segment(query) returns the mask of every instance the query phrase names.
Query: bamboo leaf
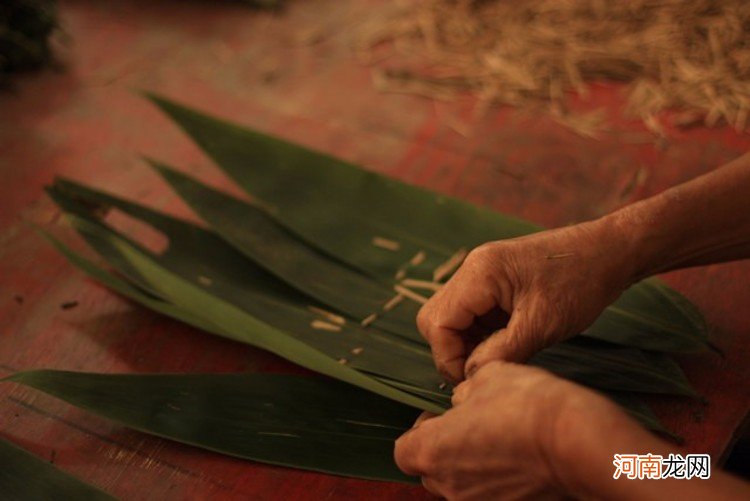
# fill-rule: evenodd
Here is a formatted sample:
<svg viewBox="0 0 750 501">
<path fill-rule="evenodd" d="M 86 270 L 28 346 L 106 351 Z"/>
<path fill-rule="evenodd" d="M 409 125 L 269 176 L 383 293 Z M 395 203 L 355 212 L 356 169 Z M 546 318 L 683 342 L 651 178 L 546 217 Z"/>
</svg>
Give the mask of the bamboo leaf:
<svg viewBox="0 0 750 501">
<path fill-rule="evenodd" d="M 91 277 L 124 296 L 153 310 L 199 328 L 216 335 L 233 339 L 232 335 L 224 332 L 218 327 L 200 318 L 169 303 L 157 298 L 96 265 L 91 261 L 70 249 L 57 239 L 42 231 L 43 236 L 47 239 L 75 266 Z M 431 383 L 420 386 L 370 373 L 353 359 L 348 365 L 376 378 L 384 383 L 433 402 L 447 409 L 450 405 L 450 388 L 440 389 L 442 385 Z M 407 364 L 401 368 L 408 369 L 412 367 Z M 422 387 L 435 387 L 431 390 Z M 413 371 L 418 374 L 420 369 Z"/>
<path fill-rule="evenodd" d="M 680 367 L 671 357 L 662 353 L 646 352 L 642 350 L 618 346 L 592 339 L 574 338 L 563 343 L 559 343 L 536 354 L 528 363 L 547 369 L 562 377 L 590 387 L 615 391 L 630 391 L 644 393 L 666 394 L 697 397 Z"/>
<path fill-rule="evenodd" d="M 280 296 L 273 302 L 265 304 L 256 295 L 260 290 L 246 288 L 256 277 L 243 276 L 243 258 L 233 262 L 228 252 L 209 252 L 212 247 L 222 248 L 225 244 L 200 228 L 172 219 L 126 201 L 70 183 L 58 184 L 49 192 L 67 207 L 73 208 L 73 199 L 65 199 L 63 192 L 77 198 L 84 208 L 105 205 L 120 208 L 165 232 L 171 241 L 167 254 L 172 258 L 152 257 L 186 280 L 195 279 L 194 271 L 199 270 L 212 278 L 211 292 L 274 327 L 281 329 L 338 360 L 344 359 L 354 368 L 385 380 L 391 385 L 433 401 L 447 402 L 445 391 L 438 391 L 442 385 L 427 351 L 415 358 L 409 346 L 373 329 L 363 333 L 356 323 L 333 327 L 341 331 L 333 334 L 310 333 L 310 312 L 300 305 L 295 309 Z M 599 389 L 686 395 L 694 395 L 682 372 L 668 357 L 644 354 L 637 350 L 619 347 L 606 343 L 583 339 L 570 341 L 550 348 L 539 354 L 533 363 L 549 369 L 561 376 Z M 117 264 L 126 261 L 102 238 L 93 238 L 90 231 L 84 233 L 94 248 Z M 198 260 L 192 258 L 198 246 L 202 255 Z M 90 216 L 87 212 L 80 210 L 81 216 Z M 123 273 L 128 274 L 130 267 L 125 267 Z"/>
<path fill-rule="evenodd" d="M 305 244 L 261 211 L 251 205 L 212 189 L 162 164 L 151 162 L 153 166 L 191 208 L 215 231 L 246 256 L 290 285 L 333 308 L 343 311 L 354 318 L 363 319 L 374 313 L 380 313 L 374 324 L 416 342 L 424 342 L 416 330 L 415 320 L 418 309 L 415 303 L 408 301 L 384 316 L 382 308 L 395 294 L 392 286 L 387 286 L 344 266 Z"/>
<path fill-rule="evenodd" d="M 425 250 L 429 259 L 410 271 L 425 272 L 460 247 L 470 248 L 483 242 L 527 234 L 542 228 L 446 196 L 440 195 L 381 176 L 332 157 L 216 119 L 157 96 L 147 95 L 167 114 L 231 177 L 281 224 L 330 255 L 380 278 L 389 278 L 414 254 Z M 685 299 L 661 285 L 656 289 L 651 281 L 631 288 L 586 331 L 585 335 L 629 346 L 658 351 L 693 351 L 705 348 L 708 332 L 701 317 L 684 309 Z M 384 252 L 371 246 L 371 239 L 377 235 L 400 243 L 398 252 Z M 654 309 L 653 299 L 658 299 L 659 310 Z"/>
<path fill-rule="evenodd" d="M 169 303 L 162 300 L 103 269 L 71 249 L 50 234 L 40 230 L 41 234 L 62 254 L 75 266 L 94 279 L 118 293 L 143 305 L 150 309 L 217 335 L 231 338 L 233 337 L 223 332 L 216 326 L 195 315 L 182 310 Z"/>
<path fill-rule="evenodd" d="M 273 464 L 361 478 L 414 483 L 419 481 L 400 473 L 393 460 L 394 440 L 410 428 L 419 411 L 339 382 L 295 376 L 262 374 L 182 375 L 113 375 L 40 370 L 19 373 L 5 379 L 38 389 L 76 406 L 140 431 L 237 457 Z"/>
<path fill-rule="evenodd" d="M 5 440 L 0 438 L 0 496 L 4 499 L 18 501 L 35 501 L 49 499 L 65 499 L 85 501 L 100 501 L 116 499 L 95 487 L 87 484 L 53 466 L 47 461 L 43 460 Z"/>
<path fill-rule="evenodd" d="M 83 209 L 97 203 L 119 208 L 139 217 L 169 237 L 170 246 L 164 256 L 148 255 L 166 269 L 204 289 L 220 299 L 236 306 L 260 321 L 280 329 L 325 353 L 334 360 L 346 360 L 349 366 L 369 373 L 431 388 L 437 388 L 443 380 L 435 370 L 429 350 L 422 345 L 417 346 L 374 328 L 363 329 L 357 321 L 342 321 L 342 325 L 331 325 L 335 332 L 315 330 L 314 325 L 321 318 L 310 305 L 318 304 L 279 284 L 275 278 L 258 269 L 222 241 L 203 229 L 108 195 L 90 190 L 69 182 L 59 182 L 48 191 L 60 203 L 86 221 L 88 230 L 83 232 L 89 243 L 125 275 L 142 284 L 144 280 L 102 234 L 106 232 L 117 238 L 121 237 L 107 229 Z M 204 318 L 213 327 L 206 330 L 216 333 L 215 321 Z M 237 336 L 221 331 L 221 335 L 237 340 Z M 73 198 L 66 198 L 66 194 L 74 195 L 80 203 L 77 207 Z M 210 285 L 200 283 L 201 278 L 210 281 Z M 188 322 L 204 328 L 200 322 Z M 158 295 L 158 291 L 152 288 L 150 293 Z M 199 312 L 190 315 L 201 317 Z M 148 252 L 141 247 L 137 247 L 142 252 Z"/>
<path fill-rule="evenodd" d="M 241 186 L 278 211 L 280 216 L 302 234 L 309 234 L 313 242 L 327 242 L 327 248 L 334 253 L 342 246 L 339 240 L 326 238 L 331 225 L 328 217 L 346 207 L 352 217 L 343 221 L 357 221 L 369 228 L 371 221 L 398 232 L 396 239 L 402 237 L 419 245 L 440 242 L 446 255 L 462 246 L 476 246 L 490 239 L 508 238 L 540 230 L 538 226 L 466 203 L 460 200 L 406 184 L 360 169 L 349 163 L 324 154 L 213 118 L 153 94 L 146 95 L 167 114 Z M 291 181 L 300 189 L 289 195 L 289 186 L 279 184 Z M 315 207 L 320 216 L 310 214 L 309 207 Z M 357 225 L 343 224 L 348 228 Z M 400 227 L 393 223 L 402 222 Z"/>
<path fill-rule="evenodd" d="M 409 407 L 348 385 L 328 380 L 286 375 L 257 374 L 185 375 L 113 375 L 45 370 L 18 373 L 4 379 L 32 387 L 86 410 L 140 431 L 224 454 L 266 463 L 346 476 L 379 480 L 416 483 L 417 479 L 402 474 L 393 462 L 393 444 L 398 437 L 410 428 L 418 412 Z M 667 434 L 652 411 L 638 398 L 629 394 L 607 393 L 635 418 L 652 430 Z"/>
<path fill-rule="evenodd" d="M 219 299 L 199 285 L 194 284 L 163 268 L 148 255 L 123 240 L 102 231 L 102 227 L 71 215 L 74 228 L 88 235 L 89 241 L 99 241 L 98 247 L 108 247 L 119 253 L 126 262 L 149 282 L 150 287 L 181 309 L 207 315 L 210 322 L 232 339 L 265 349 L 304 367 L 369 390 L 409 405 L 439 413 L 442 409 L 427 401 L 395 389 L 358 372 L 346 364 L 342 364 L 309 345 L 255 318 L 236 306 Z"/>
</svg>

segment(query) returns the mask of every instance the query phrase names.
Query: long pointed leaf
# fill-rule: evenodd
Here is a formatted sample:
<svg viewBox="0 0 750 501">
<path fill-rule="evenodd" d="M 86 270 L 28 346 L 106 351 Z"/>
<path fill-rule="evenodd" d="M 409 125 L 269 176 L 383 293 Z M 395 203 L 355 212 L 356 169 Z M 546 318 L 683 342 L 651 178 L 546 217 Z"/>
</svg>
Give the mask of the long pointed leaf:
<svg viewBox="0 0 750 501">
<path fill-rule="evenodd" d="M 369 390 L 379 394 L 413 406 L 440 413 L 442 409 L 429 402 L 397 390 L 360 373 L 347 365 L 340 363 L 316 349 L 284 332 L 256 319 L 239 308 L 216 297 L 202 287 L 185 280 L 158 265 L 153 259 L 126 242 L 102 231 L 101 227 L 74 217 L 73 222 L 77 229 L 88 234 L 90 239 L 99 239 L 103 244 L 116 250 L 141 276 L 146 277 L 150 285 L 171 302 L 185 310 L 210 314 L 210 322 L 216 325 L 229 336 L 238 341 L 249 343 L 272 352 L 304 367 Z"/>
<path fill-rule="evenodd" d="M 5 379 L 38 389 L 76 406 L 144 432 L 237 457 L 273 464 L 353 477 L 413 483 L 415 479 L 400 472 L 393 461 L 393 442 L 409 428 L 418 412 L 411 408 L 347 385 L 328 380 L 295 376 L 262 374 L 200 375 L 112 375 L 45 370 L 17 373 Z"/>
<path fill-rule="evenodd" d="M 206 186 L 162 164 L 152 162 L 153 166 L 199 216 L 237 249 L 254 261 L 296 288 L 334 308 L 341 310 L 356 318 L 363 319 L 374 313 L 380 314 L 374 324 L 401 335 L 416 342 L 423 342 L 414 325 L 418 308 L 414 302 L 407 301 L 392 311 L 384 314 L 381 307 L 396 295 L 394 290 L 332 260 L 299 240 L 257 208 Z"/>
<path fill-rule="evenodd" d="M 60 190 L 58 184 L 48 191 L 67 209 L 75 208 L 73 199 L 66 198 L 66 193 L 72 193 L 88 207 L 95 201 L 120 208 L 148 223 L 169 237 L 170 244 L 165 256 L 150 256 L 168 270 L 212 293 L 218 298 L 235 305 L 262 322 L 280 329 L 329 355 L 335 360 L 346 359 L 350 366 L 373 374 L 437 389 L 443 380 L 435 370 L 429 351 L 424 347 L 405 342 L 373 327 L 366 330 L 360 327 L 358 322 L 347 322 L 343 325 L 334 325 L 338 332 L 317 331 L 311 326 L 319 316 L 307 309 L 311 301 L 275 284 L 275 279 L 260 270 L 254 270 L 251 264 L 221 241 L 203 229 L 159 214 L 100 192 L 96 193 L 69 182 Z M 145 279 L 133 271 L 117 250 L 109 244 L 107 239 L 94 236 L 92 228 L 98 221 L 83 210 L 75 210 L 76 214 L 90 223 L 90 230 L 84 233 L 91 245 L 125 274 L 141 284 Z M 201 284 L 200 278 L 211 282 Z M 191 316 L 201 316 L 199 311 Z"/>
<path fill-rule="evenodd" d="M 256 290 L 248 290 L 242 287 L 258 277 L 242 277 L 242 261 L 233 265 L 228 253 L 209 254 L 209 248 L 224 245 L 209 235 L 199 238 L 206 231 L 188 224 L 172 219 L 126 201 L 70 183 L 59 183 L 49 192 L 66 207 L 73 208 L 72 201 L 62 196 L 67 192 L 86 207 L 103 204 L 120 208 L 161 230 L 171 239 L 167 256 L 172 259 L 156 257 L 164 266 L 188 280 L 195 279 L 194 271 L 199 269 L 212 278 L 211 291 L 221 298 L 237 305 L 268 324 L 284 330 L 336 359 L 347 359 L 351 366 L 375 376 L 396 382 L 409 392 L 425 396 L 425 391 L 440 394 L 439 401 L 446 402 L 445 391 L 439 391 L 441 382 L 428 355 L 424 352 L 424 358 L 409 356 L 403 343 L 389 342 L 373 328 L 367 333 L 361 332 L 356 324 L 340 326 L 341 333 L 311 333 L 309 325 L 310 312 L 303 309 L 296 311 L 280 297 L 270 305 L 257 308 Z M 665 356 L 647 356 L 638 351 L 583 339 L 568 342 L 550 348 L 539 354 L 533 362 L 562 376 L 593 387 L 610 390 L 689 395 L 693 393 L 679 368 Z M 92 238 L 89 234 L 89 242 L 100 252 L 116 263 L 123 263 L 122 257 L 101 238 Z M 198 261 L 194 259 L 194 247 L 200 247 L 202 255 Z M 364 351 L 366 356 L 351 356 L 352 352 L 360 354 Z M 175 262 L 183 262 L 182 266 L 175 267 Z M 83 217 L 88 214 L 84 211 L 78 211 Z M 301 313 L 301 321 L 294 322 Z M 223 265 L 227 265 L 225 272 L 221 271 Z"/>
<path fill-rule="evenodd" d="M 58 499 L 63 500 L 97 501 L 114 500 L 113 497 L 93 486 L 87 484 L 53 466 L 47 461 L 41 459 L 5 440 L 0 439 L 0 498 L 17 501 L 32 501 Z"/>
<path fill-rule="evenodd" d="M 517 236 L 539 230 L 537 226 L 387 178 L 326 155 L 219 120 L 155 95 L 148 96 L 200 145 L 225 172 L 291 230 L 330 254 L 367 272 L 388 278 L 416 252 L 426 249 L 428 258 L 421 268 L 435 267 L 434 255 L 441 259 L 460 247 L 470 248 L 485 241 Z M 685 300 L 673 292 L 656 291 L 648 283 L 632 287 L 583 334 L 617 343 L 656 351 L 693 351 L 706 348 L 707 330 L 701 316 L 685 312 Z M 398 252 L 390 253 L 373 248 L 370 241 L 376 234 L 402 243 Z M 643 302 L 642 287 L 661 294 L 658 311 L 650 300 Z"/>
</svg>

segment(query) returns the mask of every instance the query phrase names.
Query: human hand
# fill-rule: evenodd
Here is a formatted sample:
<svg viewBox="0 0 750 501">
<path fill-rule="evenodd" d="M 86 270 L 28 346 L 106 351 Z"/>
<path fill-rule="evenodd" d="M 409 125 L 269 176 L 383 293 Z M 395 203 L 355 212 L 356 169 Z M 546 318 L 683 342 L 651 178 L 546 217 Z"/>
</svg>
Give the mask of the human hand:
<svg viewBox="0 0 750 501">
<path fill-rule="evenodd" d="M 592 474 L 591 466 L 584 463 L 596 456 L 590 451 L 617 436 L 637 437 L 628 444 L 647 441 L 649 435 L 605 397 L 537 368 L 493 361 L 454 389 L 453 408 L 436 418 L 427 413 L 423 414 L 412 429 L 397 440 L 394 453 L 397 466 L 406 473 L 421 476 L 425 488 L 432 493 L 451 499 L 508 499 L 527 498 L 539 499 L 591 495 L 586 477 Z M 594 460 L 605 472 L 601 476 L 611 478 L 611 456 L 607 453 Z"/>
<path fill-rule="evenodd" d="M 422 307 L 417 318 L 418 328 L 431 346 L 437 368 L 447 379 L 457 382 L 470 372 L 493 360 L 525 361 L 538 350 L 584 331 L 634 280 L 635 275 L 631 242 L 617 224 L 599 220 L 512 239 L 487 243 L 473 250 L 452 278 Z"/>
</svg>

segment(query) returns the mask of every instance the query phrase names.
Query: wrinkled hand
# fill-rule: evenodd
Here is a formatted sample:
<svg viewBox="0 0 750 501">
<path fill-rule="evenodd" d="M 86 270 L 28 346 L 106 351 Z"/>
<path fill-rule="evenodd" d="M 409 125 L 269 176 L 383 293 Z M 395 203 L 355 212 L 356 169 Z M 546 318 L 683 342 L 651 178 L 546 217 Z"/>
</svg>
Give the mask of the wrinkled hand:
<svg viewBox="0 0 750 501">
<path fill-rule="evenodd" d="M 592 444 L 606 443 L 611 433 L 640 428 L 607 399 L 591 391 L 556 377 L 541 369 L 502 362 L 493 362 L 478 370 L 474 376 L 456 387 L 453 396 L 454 407 L 438 418 L 424 413 L 412 429 L 396 441 L 395 462 L 407 474 L 420 475 L 426 489 L 432 493 L 452 499 L 476 499 L 557 498 L 566 495 L 587 495 L 569 469 L 587 455 L 573 456 Z M 607 469 L 610 461 L 601 461 Z"/>
<path fill-rule="evenodd" d="M 525 361 L 540 349 L 584 331 L 633 281 L 631 242 L 613 225 L 599 220 L 513 239 L 488 243 L 474 249 L 454 275 L 420 310 L 417 320 L 419 330 L 431 346 L 437 368 L 448 379 L 458 383 L 468 373 L 492 360 Z"/>
</svg>

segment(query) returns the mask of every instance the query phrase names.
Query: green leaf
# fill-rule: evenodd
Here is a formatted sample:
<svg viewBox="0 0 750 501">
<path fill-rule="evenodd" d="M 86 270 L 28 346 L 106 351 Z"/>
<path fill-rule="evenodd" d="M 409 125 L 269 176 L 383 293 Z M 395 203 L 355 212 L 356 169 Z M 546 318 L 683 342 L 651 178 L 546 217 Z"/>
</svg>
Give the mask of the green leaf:
<svg viewBox="0 0 750 501">
<path fill-rule="evenodd" d="M 261 462 L 359 478 L 415 483 L 419 481 L 400 473 L 393 460 L 394 440 L 410 428 L 418 412 L 406 406 L 339 382 L 296 376 L 263 374 L 181 375 L 112 375 L 45 370 L 18 373 L 5 379 L 38 389 L 76 406 L 140 431 L 229 455 Z"/>
<path fill-rule="evenodd" d="M 429 350 L 423 345 L 415 345 L 373 327 L 364 330 L 357 321 L 345 321 L 343 325 L 328 324 L 339 331 L 314 330 L 312 323 L 321 320 L 320 315 L 309 309 L 310 305 L 320 307 L 319 303 L 301 296 L 249 262 L 225 243 L 210 233 L 196 226 L 165 216 L 141 206 L 68 182 L 59 181 L 48 190 L 58 203 L 86 221 L 87 230 L 82 233 L 93 247 L 125 275 L 138 283 L 146 281 L 109 242 L 109 238 L 123 238 L 101 224 L 93 215 L 91 208 L 98 204 L 98 214 L 103 206 L 116 207 L 139 218 L 169 238 L 169 247 L 164 256 L 148 255 L 167 270 L 213 294 L 216 298 L 236 306 L 260 321 L 279 329 L 328 355 L 335 361 L 346 359 L 349 366 L 368 373 L 430 388 L 438 388 L 443 380 L 435 370 Z M 217 334 L 215 324 L 207 315 L 197 311 L 190 316 L 203 318 L 214 327 L 206 329 Z M 237 336 L 219 330 L 221 335 L 237 340 Z M 158 290 L 149 286 L 151 294 L 158 295 Z M 187 321 L 205 329 L 200 322 Z M 245 342 L 253 343 L 252 338 L 245 338 Z M 144 248 L 138 247 L 141 252 L 148 253 Z M 134 242 L 128 241 L 129 245 L 138 246 Z M 200 283 L 201 278 L 209 282 Z"/>
<path fill-rule="evenodd" d="M 334 254 L 343 246 L 337 239 L 325 240 L 331 225 L 328 215 L 341 215 L 341 207 L 349 208 L 349 217 L 342 221 L 343 228 L 357 227 L 347 222 L 361 222 L 366 227 L 391 228 L 408 242 L 414 242 L 418 245 L 439 242 L 447 255 L 460 246 L 476 246 L 491 238 L 508 238 L 540 230 L 536 225 L 481 208 L 452 197 L 438 194 L 363 170 L 345 161 L 272 137 L 216 119 L 153 94 L 146 95 L 166 113 L 241 186 L 278 211 L 280 216 L 302 234 L 310 234 L 312 242 L 325 242 Z M 311 215 L 310 207 L 317 208 Z"/>
<path fill-rule="evenodd" d="M 592 339 L 579 337 L 560 343 L 539 352 L 528 363 L 544 368 L 560 376 L 589 387 L 616 391 L 630 391 L 644 393 L 666 394 L 697 397 L 680 367 L 670 356 L 662 353 L 646 352 L 642 350 L 618 346 Z"/>
<path fill-rule="evenodd" d="M 273 301 L 264 303 L 259 295 L 263 293 L 255 276 L 244 276 L 243 271 L 249 264 L 240 256 L 232 256 L 230 247 L 226 253 L 219 250 L 227 246 L 202 229 L 157 213 L 138 205 L 71 183 L 58 181 L 50 191 L 57 201 L 70 209 L 75 209 L 74 200 L 79 202 L 77 212 L 94 226 L 93 213 L 101 213 L 104 206 L 121 208 L 169 236 L 170 245 L 165 257 L 151 256 L 158 262 L 184 279 L 197 281 L 195 273 L 199 270 L 212 279 L 210 289 L 217 297 L 237 306 L 262 321 L 283 330 L 337 360 L 346 359 L 349 365 L 418 396 L 445 404 L 448 397 L 446 391 L 441 391 L 441 379 L 436 372 L 428 352 L 413 352 L 412 346 L 372 328 L 365 332 L 356 323 L 339 326 L 340 332 L 314 332 L 310 330 L 311 313 L 301 305 L 293 306 L 294 298 L 275 297 Z M 661 355 L 648 355 L 635 350 L 593 340 L 579 339 L 548 348 L 538 355 L 533 362 L 562 376 L 583 384 L 600 389 L 683 395 L 694 395 L 681 371 L 668 357 Z M 92 236 L 92 230 L 83 233 L 100 253 L 115 263 L 126 263 L 117 250 L 106 243 L 107 239 Z M 132 268 L 125 266 L 122 271 L 127 276 Z M 237 337 L 221 333 L 233 339 Z"/>
<path fill-rule="evenodd" d="M 57 499 L 64 500 L 96 501 L 113 500 L 113 497 L 93 486 L 87 484 L 53 466 L 47 461 L 43 460 L 3 439 L 0 439 L 0 498 L 17 501 L 27 500 L 32 501 Z"/>
<path fill-rule="evenodd" d="M 537 226 L 379 175 L 321 153 L 216 119 L 158 96 L 148 95 L 151 99 L 181 127 L 231 177 L 263 207 L 280 224 L 327 254 L 381 279 L 388 279 L 417 252 L 426 251 L 427 261 L 410 272 L 425 274 L 460 247 L 470 248 L 487 241 L 527 234 L 542 229 Z M 693 351 L 706 348 L 707 330 L 701 317 L 684 309 L 685 300 L 675 293 L 651 281 L 631 288 L 586 331 L 585 335 L 624 345 L 659 351 Z M 399 242 L 400 248 L 394 252 L 376 248 L 371 243 L 375 235 Z"/>
<path fill-rule="evenodd" d="M 345 364 L 340 363 L 319 350 L 281 330 L 259 320 L 236 306 L 220 299 L 200 285 L 195 284 L 160 266 L 153 258 L 125 241 L 103 231 L 103 227 L 71 215 L 74 227 L 87 235 L 90 242 L 98 240 L 97 248 L 108 247 L 119 254 L 137 273 L 148 281 L 150 287 L 158 291 L 160 295 L 183 310 L 194 312 L 219 328 L 227 337 L 265 349 L 304 367 L 369 390 L 409 405 L 439 413 L 443 411 L 433 403 L 395 389 L 361 373 Z"/>
<path fill-rule="evenodd" d="M 424 343 L 416 328 L 415 320 L 418 308 L 415 302 L 406 301 L 384 316 L 381 308 L 396 294 L 391 286 L 386 286 L 330 259 L 295 237 L 257 208 L 206 186 L 164 165 L 153 162 L 152 164 L 188 205 L 215 231 L 246 256 L 290 285 L 333 308 L 361 320 L 375 313 L 380 315 L 374 324 L 415 342 Z"/>
</svg>

